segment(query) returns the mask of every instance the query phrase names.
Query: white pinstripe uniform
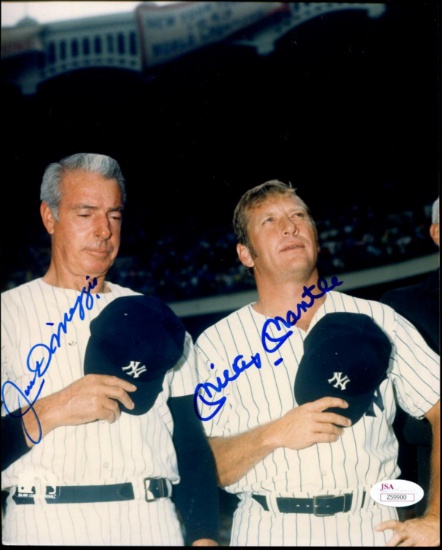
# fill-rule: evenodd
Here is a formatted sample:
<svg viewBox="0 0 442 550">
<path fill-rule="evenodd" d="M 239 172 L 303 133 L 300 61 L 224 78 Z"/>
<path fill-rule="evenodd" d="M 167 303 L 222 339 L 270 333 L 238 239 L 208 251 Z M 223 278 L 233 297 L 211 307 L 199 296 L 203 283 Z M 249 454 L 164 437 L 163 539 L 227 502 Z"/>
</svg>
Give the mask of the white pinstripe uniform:
<svg viewBox="0 0 442 550">
<path fill-rule="evenodd" d="M 154 545 L 175 546 L 183 545 L 183 537 L 174 506 L 169 498 L 147 503 L 142 480 L 147 477 L 163 477 L 176 484 L 179 480 L 176 458 L 171 436 L 172 419 L 166 402 L 169 396 L 192 395 L 196 384 L 195 355 L 191 337 L 186 334 L 185 357 L 177 366 L 166 373 L 163 388 L 154 406 L 147 414 L 136 416 L 123 413 L 116 422 L 99 421 L 71 427 L 67 426 L 56 428 L 2 473 L 2 490 L 10 490 L 2 533 L 4 544 L 23 545 L 104 545 L 109 546 Z M 2 403 L 2 415 L 18 408 L 18 388 L 25 391 L 34 375 L 27 367 L 27 356 L 35 344 L 49 344 L 51 335 L 79 298 L 80 292 L 53 287 L 39 279 L 2 293 L 2 389 L 7 408 Z M 107 304 L 119 296 L 137 294 L 131 290 L 108 282 L 111 291 L 93 299 L 93 306 L 83 301 L 84 321 L 78 307 L 67 327 L 66 335 L 62 331 L 60 342 L 44 375 L 37 378 L 29 399 L 35 399 L 37 386 L 44 380 L 41 397 L 58 391 L 83 376 L 83 359 L 89 335 L 89 324 Z M 45 486 L 68 485 L 103 485 L 132 481 L 136 498 L 130 501 L 71 504 L 48 504 L 42 496 L 36 496 L 34 505 L 17 505 L 12 498 L 12 488 L 35 486 L 37 491 Z"/>
<path fill-rule="evenodd" d="M 375 404 L 376 417 L 365 416 L 333 443 L 316 444 L 300 451 L 280 447 L 260 461 L 239 480 L 225 488 L 228 492 L 237 494 L 240 499 L 233 518 L 231 546 L 383 546 L 392 535 L 392 531 L 376 533 L 372 526 L 391 518 L 397 519 L 396 508 L 378 505 L 367 495 L 361 510 L 362 494 L 381 480 L 396 479 L 400 473 L 397 464 L 398 443 L 391 428 L 396 408 L 394 389 L 402 406 L 413 416 L 422 417 L 439 399 L 439 357 L 427 345 L 416 329 L 387 306 L 377 302 L 356 298 L 331 290 L 312 320 L 309 330 L 327 313 L 342 311 L 368 314 L 382 327 L 393 343 L 393 350 L 388 377 L 380 386 L 385 409 L 382 414 Z M 272 323 L 270 331 L 275 338 L 292 329 L 292 334 L 277 351 L 266 353 L 263 347 L 261 332 L 266 318 L 248 305 L 231 314 L 203 332 L 196 343 L 199 360 L 200 383 L 213 382 L 217 391 L 197 390 L 209 402 L 226 398 L 223 407 L 214 415 L 215 407 L 203 404 L 201 398 L 195 399 L 202 418 L 214 417 L 202 422 L 208 436 L 234 436 L 281 417 L 296 405 L 293 388 L 298 365 L 303 354 L 303 342 L 308 333 L 293 326 L 289 329 L 282 327 L 279 332 Z M 326 494 L 340 495 L 351 491 L 353 495 L 352 511 L 320 518 L 312 514 L 281 514 L 276 507 L 274 497 L 310 497 Z M 225 368 L 234 376 L 232 364 L 237 356 L 242 355 L 247 364 L 257 352 L 262 362 L 260 369 L 253 364 L 241 372 L 237 378 L 226 384 Z M 267 495 L 270 510 L 266 511 L 251 497 L 251 493 Z M 217 377 L 225 384 L 222 390 Z M 281 357 L 282 362 L 274 366 Z"/>
</svg>

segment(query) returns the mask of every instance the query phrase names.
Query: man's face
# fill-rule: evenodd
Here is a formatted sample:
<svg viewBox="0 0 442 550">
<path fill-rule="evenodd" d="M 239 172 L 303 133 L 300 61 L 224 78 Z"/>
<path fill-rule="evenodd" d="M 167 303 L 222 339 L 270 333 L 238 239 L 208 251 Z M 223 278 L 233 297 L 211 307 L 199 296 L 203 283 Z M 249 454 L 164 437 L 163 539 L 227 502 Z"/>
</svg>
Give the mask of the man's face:
<svg viewBox="0 0 442 550">
<path fill-rule="evenodd" d="M 238 245 L 237 249 L 240 259 L 245 266 L 254 268 L 255 277 L 276 281 L 292 280 L 294 275 L 303 277 L 311 274 L 316 268 L 317 257 L 319 249 L 316 230 L 305 208 L 297 197 L 275 196 L 267 198 L 264 203 L 248 212 L 248 234 L 251 247 L 247 248 L 243 245 Z"/>
<path fill-rule="evenodd" d="M 439 248 L 440 246 L 440 240 L 439 227 L 439 223 L 432 223 L 430 227 L 430 235 L 434 242 Z"/>
<path fill-rule="evenodd" d="M 106 180 L 102 176 L 81 171 L 75 171 L 65 176 L 61 185 L 62 197 L 59 207 L 59 218 L 56 222 L 50 214 L 49 221 L 45 224 L 48 231 L 52 236 L 52 260 L 58 270 L 66 272 L 75 277 L 97 277 L 105 275 L 112 265 L 119 251 L 123 207 L 121 190 L 116 180 Z"/>
</svg>

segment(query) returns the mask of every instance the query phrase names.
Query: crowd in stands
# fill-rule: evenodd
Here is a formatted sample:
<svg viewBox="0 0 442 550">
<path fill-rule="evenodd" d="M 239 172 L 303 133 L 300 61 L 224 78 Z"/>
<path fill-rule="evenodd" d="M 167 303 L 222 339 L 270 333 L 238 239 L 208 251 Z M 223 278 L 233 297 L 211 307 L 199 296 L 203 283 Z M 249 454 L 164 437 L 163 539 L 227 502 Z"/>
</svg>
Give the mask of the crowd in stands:
<svg viewBox="0 0 442 550">
<path fill-rule="evenodd" d="M 237 258 L 235 250 L 235 237 L 230 227 L 212 227 L 190 239 L 173 230 L 165 234 L 143 255 L 119 255 L 109 275 L 111 281 L 150 295 L 155 295 L 169 302 L 187 300 L 255 289 L 253 277 Z M 411 210 L 387 214 L 369 209 L 362 205 L 356 205 L 339 213 L 335 212 L 316 219 L 321 250 L 319 267 L 323 276 L 355 271 L 391 264 L 434 253 L 435 249 L 428 237 L 428 229 L 431 218 L 431 204 Z M 29 268 L 8 274 L 8 280 L 3 289 L 10 288 L 45 273 L 49 260 L 49 247 L 36 246 L 29 249 Z M 147 248 L 140 236 L 138 250 Z"/>
</svg>

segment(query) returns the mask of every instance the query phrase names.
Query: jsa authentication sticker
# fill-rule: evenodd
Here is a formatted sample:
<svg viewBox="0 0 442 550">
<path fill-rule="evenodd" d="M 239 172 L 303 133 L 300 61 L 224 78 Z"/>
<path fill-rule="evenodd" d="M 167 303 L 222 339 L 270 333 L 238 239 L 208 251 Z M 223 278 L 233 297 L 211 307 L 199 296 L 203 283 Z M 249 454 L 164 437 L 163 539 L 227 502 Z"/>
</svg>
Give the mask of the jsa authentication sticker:
<svg viewBox="0 0 442 550">
<path fill-rule="evenodd" d="M 423 489 L 418 485 L 410 481 L 399 479 L 389 480 L 380 482 L 373 486 L 370 491 L 371 498 L 379 504 L 387 506 L 400 507 L 411 506 L 422 499 L 424 495 Z"/>
</svg>

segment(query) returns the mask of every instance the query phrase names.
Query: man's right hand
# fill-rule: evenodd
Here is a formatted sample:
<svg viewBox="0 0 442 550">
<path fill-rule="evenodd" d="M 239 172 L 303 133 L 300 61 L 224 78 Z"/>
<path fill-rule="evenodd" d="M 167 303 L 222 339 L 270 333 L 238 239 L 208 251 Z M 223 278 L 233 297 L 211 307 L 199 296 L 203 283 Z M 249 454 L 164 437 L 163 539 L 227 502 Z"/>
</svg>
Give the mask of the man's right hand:
<svg viewBox="0 0 442 550">
<path fill-rule="evenodd" d="M 328 408 L 333 407 L 348 408 L 348 404 L 341 398 L 325 397 L 315 401 L 298 406 L 292 409 L 281 418 L 275 422 L 274 431 L 274 437 L 278 437 L 279 443 L 274 447 L 286 447 L 295 450 L 303 449 L 317 443 L 329 443 L 337 441 L 342 433 L 344 428 L 338 426 L 351 427 L 351 420 L 344 416 L 331 412 L 323 412 Z"/>
<path fill-rule="evenodd" d="M 342 399 L 329 397 L 325 397 L 316 401 L 297 406 L 289 411 L 282 417 L 238 435 L 227 437 L 210 437 L 209 441 L 216 461 L 220 487 L 224 487 L 236 482 L 248 472 L 251 468 L 275 449 L 283 447 L 295 450 L 300 450 L 311 446 L 317 443 L 326 443 L 336 442 L 343 432 L 343 428 L 338 426 L 350 426 L 351 422 L 347 417 L 331 412 L 323 412 L 330 407 L 348 408 L 348 404 Z"/>
<path fill-rule="evenodd" d="M 58 392 L 38 400 L 33 406 L 34 415 L 29 412 L 23 415 L 23 421 L 25 425 L 25 431 L 31 436 L 32 440 L 39 440 L 54 429 L 60 426 L 73 426 L 87 423 L 97 420 L 102 420 L 113 423 L 121 416 L 120 403 L 129 409 L 133 409 L 134 404 L 128 392 L 136 391 L 136 386 L 127 381 L 111 375 L 88 374 Z M 32 447 L 32 441 L 27 437 L 28 445 Z"/>
</svg>

